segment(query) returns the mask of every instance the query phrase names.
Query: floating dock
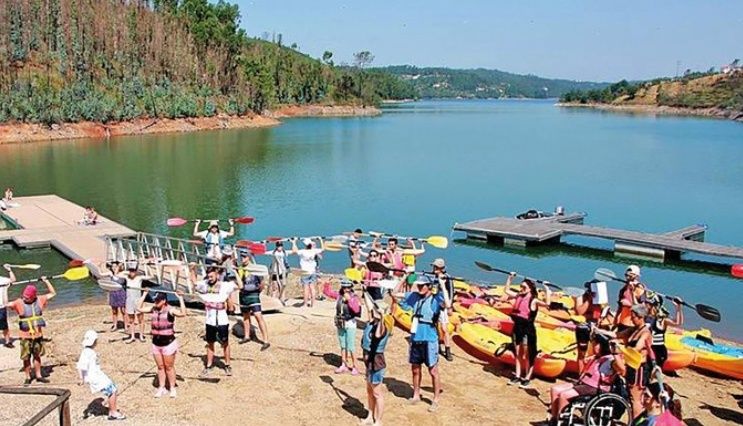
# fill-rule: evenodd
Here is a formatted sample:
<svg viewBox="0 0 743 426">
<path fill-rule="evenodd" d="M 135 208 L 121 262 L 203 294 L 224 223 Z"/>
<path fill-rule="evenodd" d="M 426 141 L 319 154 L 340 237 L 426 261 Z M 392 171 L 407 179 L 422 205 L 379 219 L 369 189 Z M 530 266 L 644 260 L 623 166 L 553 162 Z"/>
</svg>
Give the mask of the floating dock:
<svg viewBox="0 0 743 426">
<path fill-rule="evenodd" d="M 2 216 L 19 229 L 4 230 L 0 231 L 0 242 L 12 241 L 18 248 L 35 248 L 52 247 L 71 259 L 94 259 L 100 261 L 106 258 L 106 237 L 128 237 L 135 236 L 136 232 L 107 218 L 99 216 L 100 223 L 90 226 L 77 224 L 83 217 L 84 208 L 57 195 L 43 195 L 39 196 L 17 197 L 13 199 L 13 206 L 2 212 Z M 98 269 L 91 265 L 91 271 L 94 276 L 99 277 Z"/>
<path fill-rule="evenodd" d="M 707 225 L 693 225 L 674 231 L 659 234 L 592 226 L 583 224 L 586 213 L 572 213 L 534 219 L 522 219 L 499 217 L 478 220 L 454 225 L 453 230 L 465 232 L 468 238 L 479 239 L 511 246 L 519 246 L 523 247 L 545 243 L 559 243 L 563 236 L 575 235 L 613 240 L 615 252 L 663 260 L 672 258 L 677 259 L 684 253 L 691 253 L 728 258 L 743 259 L 743 248 L 703 242 Z"/>
</svg>

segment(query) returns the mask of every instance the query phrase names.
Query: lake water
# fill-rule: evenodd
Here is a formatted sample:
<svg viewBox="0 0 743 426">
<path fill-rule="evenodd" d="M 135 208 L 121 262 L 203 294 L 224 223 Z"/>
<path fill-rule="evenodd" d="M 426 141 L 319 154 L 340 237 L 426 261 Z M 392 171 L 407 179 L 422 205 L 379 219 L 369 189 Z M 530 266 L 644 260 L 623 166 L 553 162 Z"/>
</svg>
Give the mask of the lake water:
<svg viewBox="0 0 743 426">
<path fill-rule="evenodd" d="M 569 211 L 588 211 L 587 223 L 661 233 L 697 223 L 709 224 L 707 241 L 743 246 L 743 125 L 734 122 L 691 118 L 635 116 L 554 107 L 551 101 L 428 101 L 391 107 L 379 118 L 293 119 L 276 128 L 182 134 L 0 146 L 0 186 L 14 185 L 17 195 L 55 193 L 81 204 L 94 204 L 102 214 L 138 230 L 186 237 L 190 229 L 169 230 L 164 224 L 167 217 L 225 217 L 248 215 L 258 218 L 253 225 L 239 228 L 239 238 L 259 239 L 268 235 L 311 235 L 340 233 L 357 227 L 410 235 L 449 235 L 453 223 L 500 215 L 510 216 L 530 208 L 549 210 L 561 204 Z M 573 239 L 568 242 L 590 244 L 594 249 L 568 247 L 515 250 L 456 243 L 444 251 L 430 248 L 424 260 L 445 256 L 451 273 L 479 280 L 504 278 L 477 270 L 472 261 L 479 260 L 565 285 L 580 286 L 599 267 L 609 267 L 620 273 L 628 261 L 597 249 L 610 247 L 606 242 Z M 642 261 L 644 281 L 661 290 L 680 295 L 692 303 L 706 303 L 721 309 L 722 324 L 703 323 L 692 311 L 685 311 L 688 327 L 708 326 L 717 334 L 743 341 L 743 312 L 737 305 L 743 296 L 743 280 L 733 280 L 724 269 L 702 262 L 665 265 Z M 19 251 L 0 250 L 3 259 L 32 258 L 59 267 L 65 260 L 50 251 Z M 62 301 L 72 302 L 97 295 L 96 287 L 90 284 L 64 284 Z M 328 254 L 321 267 L 328 271 L 340 271 L 347 261 L 344 253 Z"/>
</svg>

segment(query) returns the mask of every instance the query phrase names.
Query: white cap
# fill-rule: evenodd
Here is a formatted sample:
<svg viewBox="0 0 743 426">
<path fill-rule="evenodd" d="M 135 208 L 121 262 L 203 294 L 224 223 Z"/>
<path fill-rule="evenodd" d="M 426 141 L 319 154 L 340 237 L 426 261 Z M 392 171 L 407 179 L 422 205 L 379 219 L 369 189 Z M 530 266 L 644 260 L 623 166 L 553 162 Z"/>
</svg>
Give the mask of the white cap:
<svg viewBox="0 0 743 426">
<path fill-rule="evenodd" d="M 305 246 L 310 245 L 313 243 L 311 239 L 309 238 L 304 238 L 302 241 L 302 242 Z"/>
<path fill-rule="evenodd" d="M 84 335 L 82 342 L 82 346 L 85 347 L 89 347 L 93 345 L 97 339 L 98 338 L 98 334 L 96 331 L 92 330 L 87 330 Z"/>
<path fill-rule="evenodd" d="M 208 228 L 210 228 L 214 226 L 219 226 L 219 221 L 215 220 L 210 220 L 209 223 Z"/>
<path fill-rule="evenodd" d="M 629 266 L 628 266 L 625 272 L 626 273 L 630 273 L 635 275 L 636 276 L 641 276 L 640 267 L 636 265 L 631 265 Z"/>
</svg>

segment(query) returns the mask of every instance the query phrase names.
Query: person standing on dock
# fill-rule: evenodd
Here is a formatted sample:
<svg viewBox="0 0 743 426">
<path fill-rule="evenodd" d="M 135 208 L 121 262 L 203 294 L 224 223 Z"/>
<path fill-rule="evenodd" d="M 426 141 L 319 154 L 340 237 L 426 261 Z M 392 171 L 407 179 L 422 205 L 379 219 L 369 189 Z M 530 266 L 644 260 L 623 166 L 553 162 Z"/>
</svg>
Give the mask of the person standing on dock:
<svg viewBox="0 0 743 426">
<path fill-rule="evenodd" d="M 194 263 L 191 267 L 191 280 L 196 283 L 195 288 L 196 292 L 200 294 L 205 306 L 205 334 L 207 345 L 207 353 L 205 369 L 201 372 L 200 377 L 208 377 L 213 369 L 215 350 L 215 343 L 219 342 L 223 350 L 224 360 L 224 371 L 227 376 L 232 376 L 231 361 L 231 354 L 229 344 L 229 319 L 226 311 L 234 311 L 234 306 L 230 298 L 236 288 L 235 284 L 230 282 L 223 282 L 219 280 L 219 272 L 217 268 L 208 268 L 205 279 L 199 281 L 196 275 L 196 267 Z"/>
<path fill-rule="evenodd" d="M 219 221 L 215 220 L 210 220 L 207 230 L 203 231 L 198 231 L 202 220 L 196 220 L 194 225 L 193 236 L 202 239 L 205 244 L 206 254 L 210 263 L 219 263 L 222 257 L 222 248 L 224 245 L 224 239 L 235 235 L 234 221 L 231 219 L 228 221 L 230 226 L 229 231 L 223 231 L 219 229 Z"/>
<path fill-rule="evenodd" d="M 639 280 L 641 274 L 640 267 L 636 265 L 629 265 L 625 272 L 625 279 L 626 283 L 619 292 L 618 305 L 618 309 L 614 324 L 617 332 L 620 333 L 634 328 L 631 316 L 631 309 L 640 302 L 636 296 L 636 288 L 641 284 Z"/>
<path fill-rule="evenodd" d="M 49 383 L 48 379 L 41 376 L 41 357 L 46 353 L 43 341 L 43 330 L 46 326 L 43 316 L 43 312 L 49 301 L 57 295 L 52 283 L 43 275 L 38 281 L 45 284 L 48 292 L 44 295 L 38 295 L 35 285 L 29 285 L 22 291 L 22 297 L 5 306 L 15 311 L 19 317 L 19 332 L 21 352 L 20 356 L 23 361 L 24 370 L 26 377 L 24 385 L 30 385 L 34 377 L 39 383 Z M 32 361 L 35 375 L 31 376 L 31 369 Z"/>
<path fill-rule="evenodd" d="M 14 347 L 11 340 L 8 322 L 7 319 L 7 310 L 6 305 L 8 302 L 8 287 L 16 281 L 16 277 L 9 264 L 4 264 L 3 267 L 8 273 L 8 277 L 0 276 L 0 331 L 2 331 L 4 342 L 4 346 L 7 348 L 12 348 Z"/>
</svg>

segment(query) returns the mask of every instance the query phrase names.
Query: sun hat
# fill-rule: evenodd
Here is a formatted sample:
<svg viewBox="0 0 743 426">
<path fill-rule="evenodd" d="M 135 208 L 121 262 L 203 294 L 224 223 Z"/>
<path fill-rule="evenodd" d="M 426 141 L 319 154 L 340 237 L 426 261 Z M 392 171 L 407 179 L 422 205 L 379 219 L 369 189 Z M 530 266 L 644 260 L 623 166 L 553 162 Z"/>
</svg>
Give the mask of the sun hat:
<svg viewBox="0 0 743 426">
<path fill-rule="evenodd" d="M 35 286 L 31 285 L 27 285 L 24 289 L 22 293 L 23 298 L 30 299 L 35 299 L 37 296 L 37 290 Z"/>
<path fill-rule="evenodd" d="M 306 246 L 308 246 L 312 244 L 312 240 L 309 238 L 304 238 L 302 241 L 302 243 Z"/>
<path fill-rule="evenodd" d="M 641 271 L 639 266 L 635 265 L 629 265 L 626 270 L 625 273 L 629 273 L 639 276 L 641 275 Z"/>
<path fill-rule="evenodd" d="M 89 347 L 93 345 L 96 341 L 98 337 L 98 333 L 94 330 L 90 329 L 85 332 L 82 342 L 82 346 L 85 347 Z"/>
<path fill-rule="evenodd" d="M 219 225 L 219 221 L 215 220 L 210 220 L 209 223 L 208 228 L 217 227 L 218 229 Z"/>
<path fill-rule="evenodd" d="M 442 258 L 437 258 L 430 264 L 433 266 L 438 268 L 442 268 L 442 269 L 446 267 L 445 260 Z"/>
<path fill-rule="evenodd" d="M 430 287 L 432 284 L 432 280 L 426 275 L 418 275 L 414 283 L 416 285 L 426 285 Z"/>
</svg>

